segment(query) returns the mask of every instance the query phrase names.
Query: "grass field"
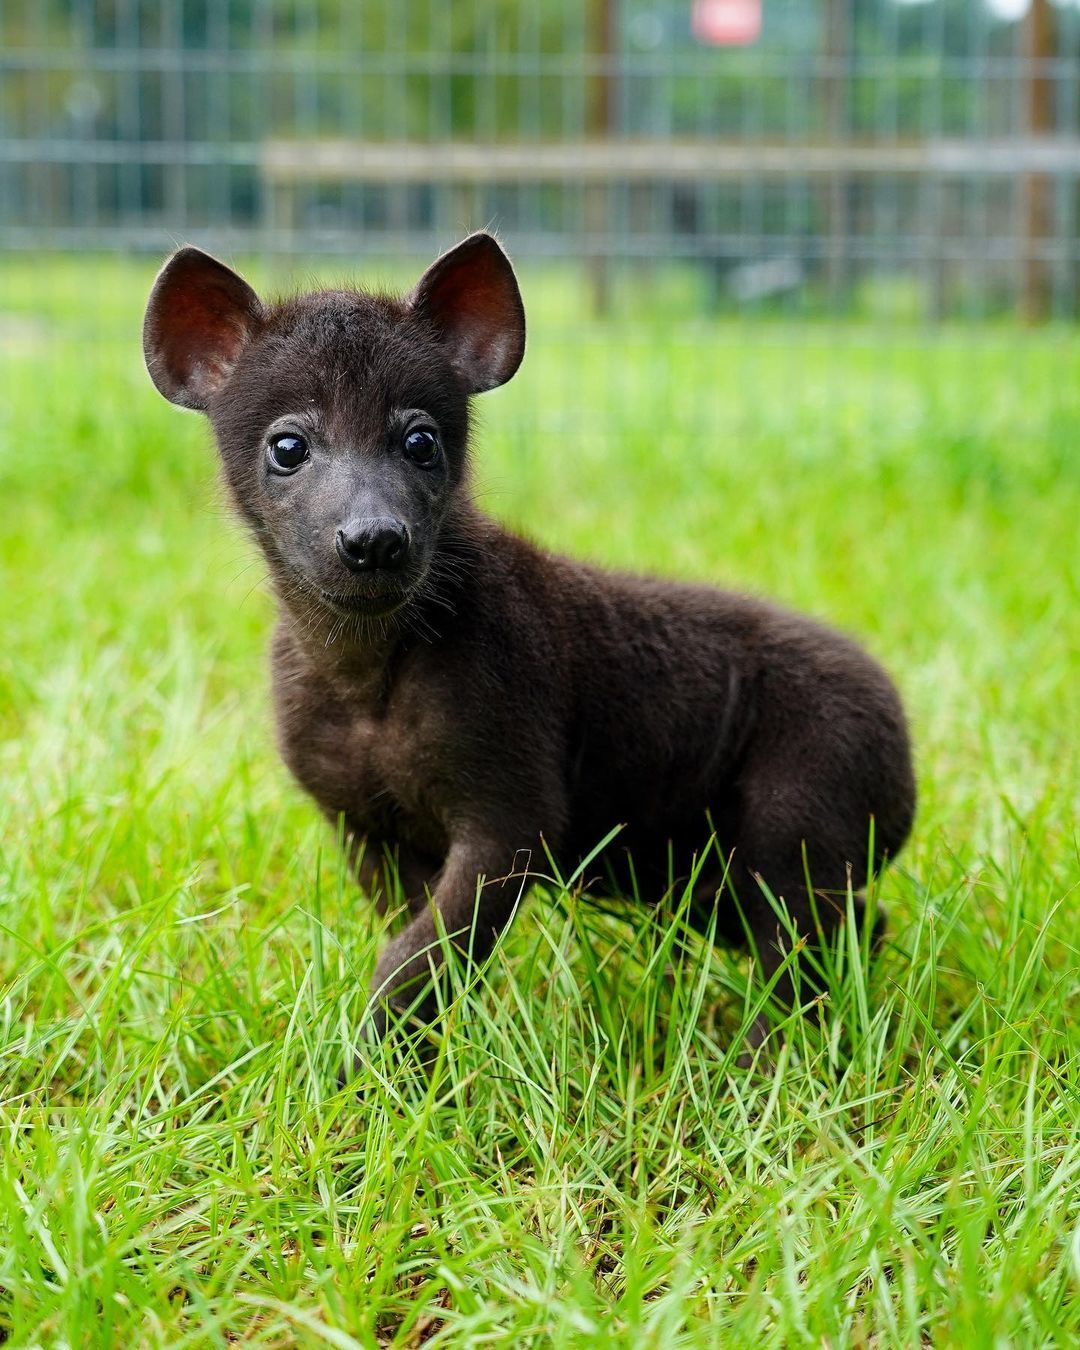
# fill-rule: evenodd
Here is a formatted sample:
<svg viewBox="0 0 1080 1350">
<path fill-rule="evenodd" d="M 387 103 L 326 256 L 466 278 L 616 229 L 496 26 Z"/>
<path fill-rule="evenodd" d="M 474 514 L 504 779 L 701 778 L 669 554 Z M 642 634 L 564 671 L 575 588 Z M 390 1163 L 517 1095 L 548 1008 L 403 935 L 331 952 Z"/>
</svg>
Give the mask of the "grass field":
<svg viewBox="0 0 1080 1350">
<path fill-rule="evenodd" d="M 624 317 L 608 324 L 574 320 L 568 287 L 525 278 L 535 320 L 523 374 L 485 401 L 476 444 L 477 482 L 489 509 L 552 545 L 598 559 L 767 592 L 858 634 L 895 674 L 912 711 L 922 800 L 915 836 L 880 888 L 891 915 L 890 945 L 870 974 L 840 950 L 824 1030 L 795 1030 L 767 1073 L 738 1069 L 739 1029 L 754 1013 L 746 962 L 698 943 L 679 961 L 645 924 L 627 925 L 570 888 L 534 894 L 476 987 L 450 1011 L 438 1066 L 427 1086 L 390 1063 L 365 1069 L 359 1098 L 335 1082 L 383 932 L 342 871 L 333 837 L 278 764 L 269 723 L 264 645 L 273 613 L 251 547 L 226 520 L 202 423 L 163 404 L 142 372 L 135 334 L 153 264 L 0 268 L 0 614 L 0 1340 L 27 1346 L 285 1345 L 964 1346 L 1069 1345 L 1080 1339 L 1080 965 L 1077 954 L 1080 679 L 1080 339 L 1067 332 L 870 330 Z"/>
</svg>

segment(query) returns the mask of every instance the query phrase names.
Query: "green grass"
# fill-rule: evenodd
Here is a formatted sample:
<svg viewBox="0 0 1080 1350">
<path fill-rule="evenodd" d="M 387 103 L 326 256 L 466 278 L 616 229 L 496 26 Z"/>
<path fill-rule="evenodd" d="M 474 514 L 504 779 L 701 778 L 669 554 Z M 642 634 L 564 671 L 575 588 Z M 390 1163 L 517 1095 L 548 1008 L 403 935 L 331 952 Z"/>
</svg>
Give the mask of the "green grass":
<svg viewBox="0 0 1080 1350">
<path fill-rule="evenodd" d="M 429 1086 L 390 1062 L 365 1069 L 359 1098 L 335 1085 L 383 932 L 343 872 L 332 836 L 277 762 L 269 720 L 264 645 L 273 612 L 250 547 L 225 518 L 203 425 L 160 402 L 141 369 L 135 333 L 151 266 L 5 266 L 0 294 L 0 615 L 0 1339 L 26 1346 L 538 1344 L 555 1346 L 1056 1345 L 1080 1338 L 1080 963 L 1077 955 L 1080 611 L 1080 338 L 1066 332 L 876 330 L 625 317 L 609 324 L 575 320 L 569 282 L 552 302 L 542 273 L 525 280 L 536 318 L 523 374 L 483 402 L 476 480 L 490 509 L 550 544 L 590 557 L 767 592 L 857 633 L 894 671 L 912 712 L 922 796 L 916 835 L 880 887 L 891 916 L 890 946 L 867 978 L 855 953 L 839 950 L 824 1030 L 795 1030 L 771 1071 L 753 1074 L 733 1062 L 756 995 L 743 960 L 696 944 L 676 959 L 671 922 L 623 924 L 570 888 L 533 895 L 477 986 L 448 1013 L 442 1055 Z"/>
</svg>

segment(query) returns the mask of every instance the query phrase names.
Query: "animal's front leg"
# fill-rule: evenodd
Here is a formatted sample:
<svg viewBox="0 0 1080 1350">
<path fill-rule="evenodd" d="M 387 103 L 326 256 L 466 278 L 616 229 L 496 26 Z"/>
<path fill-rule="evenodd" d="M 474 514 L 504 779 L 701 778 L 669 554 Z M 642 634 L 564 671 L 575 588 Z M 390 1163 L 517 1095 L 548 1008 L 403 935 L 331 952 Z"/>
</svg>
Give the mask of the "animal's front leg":
<svg viewBox="0 0 1080 1350">
<path fill-rule="evenodd" d="M 365 1031 L 380 1038 L 386 1033 L 389 1013 L 400 1015 L 410 1010 L 416 1022 L 429 1025 L 437 1017 L 438 1003 L 432 984 L 443 961 L 440 925 L 457 954 L 466 961 L 481 961 L 491 952 L 497 939 L 509 921 L 528 877 L 529 849 L 516 849 L 514 844 L 480 835 L 467 835 L 454 840 L 428 904 L 422 907 L 382 953 L 373 980 Z"/>
<path fill-rule="evenodd" d="M 384 916 L 400 911 L 402 900 L 410 915 L 415 915 L 427 902 L 430 892 L 434 889 L 440 868 L 439 862 L 402 843 L 393 844 L 374 835 L 351 833 L 346 838 L 347 855 L 362 892 Z"/>
</svg>

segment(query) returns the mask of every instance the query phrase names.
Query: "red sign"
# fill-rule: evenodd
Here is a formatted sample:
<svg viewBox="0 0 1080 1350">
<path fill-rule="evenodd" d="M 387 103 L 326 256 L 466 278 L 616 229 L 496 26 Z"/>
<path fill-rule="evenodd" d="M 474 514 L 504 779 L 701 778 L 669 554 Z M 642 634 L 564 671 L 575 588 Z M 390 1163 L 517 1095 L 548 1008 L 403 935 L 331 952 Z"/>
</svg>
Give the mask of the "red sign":
<svg viewBox="0 0 1080 1350">
<path fill-rule="evenodd" d="M 700 42 L 721 46 L 745 46 L 754 43 L 760 35 L 762 23 L 762 0 L 693 0 L 691 27 L 694 37 Z"/>
</svg>

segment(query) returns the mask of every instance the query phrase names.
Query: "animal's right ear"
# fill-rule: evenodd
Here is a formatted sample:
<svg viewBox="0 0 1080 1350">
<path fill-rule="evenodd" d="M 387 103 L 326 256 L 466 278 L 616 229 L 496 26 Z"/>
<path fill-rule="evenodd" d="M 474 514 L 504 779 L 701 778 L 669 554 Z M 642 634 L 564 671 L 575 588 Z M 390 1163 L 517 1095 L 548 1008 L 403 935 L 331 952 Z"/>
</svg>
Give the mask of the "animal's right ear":
<svg viewBox="0 0 1080 1350">
<path fill-rule="evenodd" d="M 231 269 L 197 248 L 185 247 L 173 254 L 159 273 L 149 298 L 143 326 L 143 349 L 148 371 L 157 389 L 166 399 L 182 407 L 204 411 L 214 393 L 226 382 L 243 348 L 263 318 L 263 306 L 250 286 Z"/>
</svg>

